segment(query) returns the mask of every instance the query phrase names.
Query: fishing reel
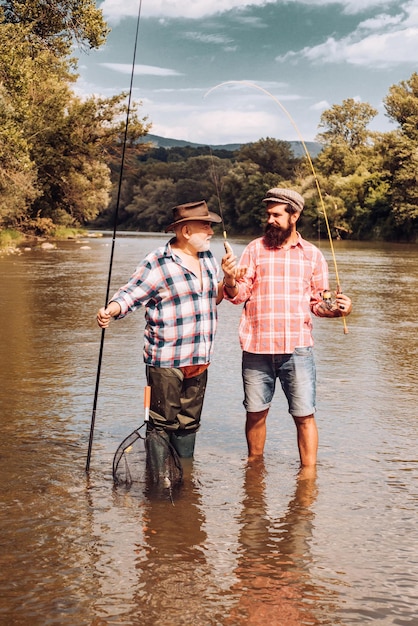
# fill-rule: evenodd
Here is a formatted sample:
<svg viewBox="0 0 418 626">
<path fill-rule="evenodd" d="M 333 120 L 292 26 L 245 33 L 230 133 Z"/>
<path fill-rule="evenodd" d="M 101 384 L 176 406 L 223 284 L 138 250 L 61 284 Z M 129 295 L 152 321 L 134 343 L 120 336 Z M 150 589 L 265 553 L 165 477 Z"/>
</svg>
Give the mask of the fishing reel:
<svg viewBox="0 0 418 626">
<path fill-rule="evenodd" d="M 336 299 L 336 293 L 329 290 L 324 290 L 321 295 L 322 295 L 322 299 L 325 306 L 328 310 L 332 311 L 336 309 L 337 308 Z"/>
</svg>

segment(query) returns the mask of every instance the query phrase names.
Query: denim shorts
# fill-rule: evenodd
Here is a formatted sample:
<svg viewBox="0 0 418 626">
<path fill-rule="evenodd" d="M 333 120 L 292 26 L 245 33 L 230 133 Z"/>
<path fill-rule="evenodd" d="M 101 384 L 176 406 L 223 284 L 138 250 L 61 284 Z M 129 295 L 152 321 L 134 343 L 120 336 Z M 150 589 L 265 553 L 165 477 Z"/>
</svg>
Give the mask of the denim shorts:
<svg viewBox="0 0 418 626">
<path fill-rule="evenodd" d="M 274 396 L 277 378 L 279 378 L 281 385 L 288 402 L 289 412 L 293 417 L 303 417 L 313 414 L 316 409 L 316 371 L 312 347 L 295 348 L 293 354 L 256 354 L 243 351 L 242 362 L 242 372 L 244 387 L 244 406 L 248 412 L 259 412 L 269 408 Z"/>
</svg>

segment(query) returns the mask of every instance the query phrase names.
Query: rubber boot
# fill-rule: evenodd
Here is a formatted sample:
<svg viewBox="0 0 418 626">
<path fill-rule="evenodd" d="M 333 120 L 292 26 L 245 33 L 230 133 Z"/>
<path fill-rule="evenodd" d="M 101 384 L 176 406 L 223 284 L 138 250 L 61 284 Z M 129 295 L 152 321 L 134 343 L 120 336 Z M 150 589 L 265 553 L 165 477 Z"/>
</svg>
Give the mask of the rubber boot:
<svg viewBox="0 0 418 626">
<path fill-rule="evenodd" d="M 169 436 L 164 430 L 148 430 L 145 441 L 146 455 L 146 465 L 148 472 L 148 477 L 152 484 L 157 484 L 164 480 L 167 470 L 167 459 L 169 452 Z"/>
<path fill-rule="evenodd" d="M 179 431 L 170 433 L 170 442 L 173 446 L 178 454 L 180 458 L 192 458 L 194 454 L 195 442 L 196 436 L 196 432 L 186 432 L 188 431 L 177 432 Z"/>
</svg>

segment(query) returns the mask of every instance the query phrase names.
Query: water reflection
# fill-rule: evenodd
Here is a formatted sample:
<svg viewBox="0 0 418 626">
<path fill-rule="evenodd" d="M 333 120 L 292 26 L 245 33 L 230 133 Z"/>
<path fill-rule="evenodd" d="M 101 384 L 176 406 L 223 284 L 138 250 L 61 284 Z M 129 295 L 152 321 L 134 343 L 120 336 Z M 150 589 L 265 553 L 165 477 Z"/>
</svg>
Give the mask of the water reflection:
<svg viewBox="0 0 418 626">
<path fill-rule="evenodd" d="M 315 625 L 328 623 L 339 624 L 337 619 L 327 623 L 317 616 L 318 609 L 325 596 L 325 589 L 321 587 L 311 578 L 309 568 L 311 560 L 310 547 L 314 518 L 313 505 L 317 496 L 316 472 L 315 468 L 302 469 L 297 478 L 295 492 L 284 515 L 276 521 L 269 516 L 265 494 L 267 473 L 263 459 L 248 463 L 245 472 L 243 508 L 240 517 L 241 530 L 239 534 L 240 552 L 239 562 L 235 572 L 238 580 L 234 587 L 234 592 L 239 595 L 239 601 L 230 614 L 225 624 L 231 625 L 264 626 L 268 624 L 272 626 L 299 626 L 303 624 Z"/>
<path fill-rule="evenodd" d="M 201 505 L 200 490 L 193 480 L 191 463 L 186 462 L 184 484 L 180 495 L 174 506 L 160 498 L 148 499 L 145 503 L 142 517 L 145 554 L 135 562 L 138 573 L 138 589 L 136 595 L 140 621 L 157 626 L 169 624 L 204 624 L 207 610 L 202 600 L 211 584 L 210 572 L 206 559 L 204 546 L 207 536 L 204 530 L 205 518 Z"/>
</svg>

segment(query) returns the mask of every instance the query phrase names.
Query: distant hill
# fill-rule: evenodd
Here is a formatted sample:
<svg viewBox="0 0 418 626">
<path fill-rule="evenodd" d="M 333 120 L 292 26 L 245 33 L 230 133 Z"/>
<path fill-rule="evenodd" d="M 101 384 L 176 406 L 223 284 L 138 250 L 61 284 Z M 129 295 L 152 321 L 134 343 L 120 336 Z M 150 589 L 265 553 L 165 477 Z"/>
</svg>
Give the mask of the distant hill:
<svg viewBox="0 0 418 626">
<path fill-rule="evenodd" d="M 164 138 L 153 134 L 149 134 L 139 139 L 140 144 L 149 142 L 155 145 L 155 147 L 171 148 L 176 147 L 184 147 L 188 146 L 195 148 L 207 146 L 208 144 L 197 143 L 169 138 Z M 321 144 L 307 141 L 305 144 L 311 157 L 314 157 L 318 155 L 322 148 Z M 210 145 L 209 147 L 215 150 L 225 150 L 232 151 L 237 150 L 246 144 L 225 144 L 221 145 Z M 299 141 L 289 141 L 289 143 L 295 156 L 299 157 L 305 154 L 302 143 Z"/>
</svg>

